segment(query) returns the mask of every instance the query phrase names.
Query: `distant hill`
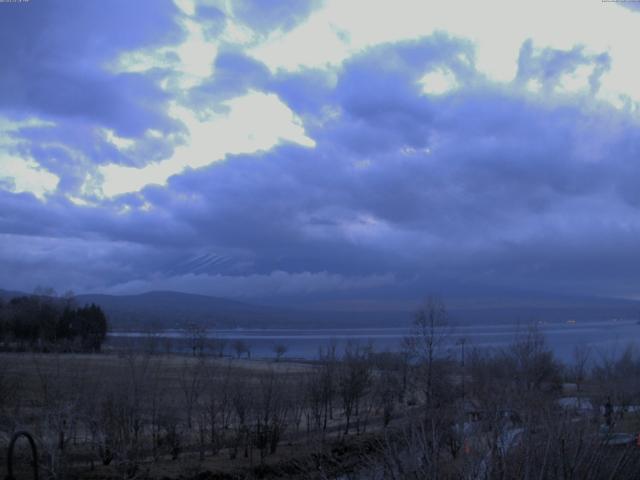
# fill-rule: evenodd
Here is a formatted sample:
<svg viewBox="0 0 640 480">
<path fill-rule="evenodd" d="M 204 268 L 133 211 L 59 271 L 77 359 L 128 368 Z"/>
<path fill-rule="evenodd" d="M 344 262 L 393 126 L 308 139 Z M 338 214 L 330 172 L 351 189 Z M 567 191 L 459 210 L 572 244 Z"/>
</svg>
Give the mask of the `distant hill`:
<svg viewBox="0 0 640 480">
<path fill-rule="evenodd" d="M 291 308 L 284 306 L 271 306 L 254 304 L 210 296 L 167 291 L 154 291 L 135 295 L 105 295 L 101 294 L 79 295 L 75 298 L 79 304 L 94 303 L 102 307 L 109 317 L 114 328 L 125 329 L 155 326 L 163 328 L 179 328 L 191 323 L 208 327 L 223 328 L 337 328 L 341 327 L 405 325 L 409 320 L 408 312 L 375 312 L 319 311 L 303 308 Z"/>
<path fill-rule="evenodd" d="M 94 303 L 101 306 L 107 313 L 113 326 L 117 328 L 138 328 L 142 326 L 155 326 L 164 328 L 183 327 L 187 324 L 192 323 L 206 326 L 227 328 L 252 326 L 257 327 L 280 325 L 292 316 L 280 309 L 254 305 L 216 297 L 167 291 L 154 291 L 135 295 L 116 295 L 94 294 L 78 295 L 75 300 L 80 303 Z"/>
<path fill-rule="evenodd" d="M 587 296 L 570 296 L 552 295 L 540 293 L 519 293 L 521 294 L 499 297 L 484 296 L 476 298 L 454 299 L 448 304 L 451 316 L 465 323 L 479 322 L 486 323 L 528 323 L 533 321 L 562 322 L 569 320 L 588 321 L 607 320 L 615 318 L 634 319 L 640 319 L 640 302 L 633 300 L 614 298 Z"/>
<path fill-rule="evenodd" d="M 7 301 L 11 299 L 12 298 L 20 296 L 27 295 L 27 294 L 23 292 L 15 291 L 4 290 L 0 289 L 0 299 Z"/>
<path fill-rule="evenodd" d="M 367 311 L 340 310 L 336 305 L 327 309 L 301 305 L 294 307 L 260 305 L 210 296 L 167 291 L 154 291 L 135 295 L 84 294 L 76 296 L 76 302 L 80 305 L 95 303 L 105 311 L 113 328 L 121 330 L 159 328 L 180 328 L 192 323 L 210 328 L 351 328 L 362 326 L 406 326 L 411 322 L 413 305 L 408 305 L 405 311 L 379 311 L 373 308 Z M 574 319 L 580 321 L 604 320 L 613 318 L 640 319 L 640 302 L 631 300 L 590 297 L 568 297 L 539 294 L 524 294 L 504 297 L 479 296 L 475 298 L 467 296 L 444 298 L 453 323 L 467 324 L 528 323 L 533 321 L 562 322 Z M 13 297 L 28 294 L 20 292 L 0 290 L 0 298 L 7 300 Z"/>
<path fill-rule="evenodd" d="M 360 312 L 314 311 L 308 309 L 267 306 L 202 295 L 168 291 L 153 291 L 146 293 L 131 295 L 84 294 L 75 296 L 75 301 L 80 305 L 94 303 L 102 308 L 108 316 L 111 327 L 119 330 L 158 328 L 182 328 L 189 324 L 194 324 L 212 328 L 329 328 L 395 324 L 408 318 L 405 312 L 398 315 L 386 312 Z M 11 292 L 0 289 L 0 298 L 8 299 L 16 296 L 29 295 L 23 292 Z"/>
</svg>

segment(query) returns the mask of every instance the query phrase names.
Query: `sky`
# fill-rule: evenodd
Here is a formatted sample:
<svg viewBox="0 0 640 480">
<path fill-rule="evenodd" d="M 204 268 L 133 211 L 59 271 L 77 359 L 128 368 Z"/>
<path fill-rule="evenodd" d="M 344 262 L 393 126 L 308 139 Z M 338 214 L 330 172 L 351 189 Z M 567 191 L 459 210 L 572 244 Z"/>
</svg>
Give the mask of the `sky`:
<svg viewBox="0 0 640 480">
<path fill-rule="evenodd" d="M 33 0 L 0 6 L 0 288 L 31 291 L 41 285 L 64 291 L 125 294 L 156 290 L 173 290 L 233 298 L 389 306 L 430 294 L 501 295 L 524 292 L 640 298 L 640 68 L 637 50 L 640 38 L 640 3 L 593 0 L 536 1 L 326 0 L 108 0 Z"/>
</svg>

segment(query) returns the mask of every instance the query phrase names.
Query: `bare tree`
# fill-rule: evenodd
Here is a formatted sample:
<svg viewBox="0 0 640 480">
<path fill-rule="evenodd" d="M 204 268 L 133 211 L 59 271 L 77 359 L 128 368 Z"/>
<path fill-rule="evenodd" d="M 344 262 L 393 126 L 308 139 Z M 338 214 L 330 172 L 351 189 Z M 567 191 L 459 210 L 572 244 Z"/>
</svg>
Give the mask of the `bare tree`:
<svg viewBox="0 0 640 480">
<path fill-rule="evenodd" d="M 342 400 L 343 410 L 345 417 L 345 426 L 344 433 L 348 435 L 350 428 L 353 415 L 359 420 L 361 402 L 371 383 L 371 365 L 368 358 L 368 352 L 362 350 L 357 344 L 349 344 L 345 352 L 344 358 L 340 366 L 338 381 L 340 396 Z"/>
<path fill-rule="evenodd" d="M 237 358 L 240 358 L 243 354 L 247 354 L 247 358 L 250 358 L 250 349 L 247 343 L 241 339 L 237 339 L 233 342 L 232 346 L 236 354 Z"/>
<path fill-rule="evenodd" d="M 286 384 L 281 376 L 270 370 L 260 376 L 253 410 L 252 432 L 254 437 L 254 443 L 260 453 L 260 459 L 262 463 L 267 453 L 275 453 L 286 426 L 286 417 L 288 410 L 288 402 L 286 398 Z"/>
<path fill-rule="evenodd" d="M 287 352 L 288 348 L 287 346 L 281 343 L 280 343 L 273 346 L 273 351 L 276 357 L 276 362 L 280 361 L 280 360 L 284 355 Z"/>
<path fill-rule="evenodd" d="M 231 379 L 233 374 L 230 364 L 222 366 L 213 361 L 207 363 L 206 374 L 206 379 L 202 398 L 205 414 L 205 418 L 208 424 L 209 438 L 211 452 L 214 456 L 218 452 L 225 439 L 225 434 L 229 427 L 233 407 L 231 403 L 232 402 Z"/>
<path fill-rule="evenodd" d="M 186 326 L 186 330 L 188 337 L 190 348 L 192 352 L 193 356 L 202 356 L 204 352 L 204 348 L 205 346 L 207 333 L 206 329 L 202 326 L 194 323 L 191 323 Z"/>
<path fill-rule="evenodd" d="M 240 447 L 244 446 L 244 456 L 249 457 L 250 435 L 250 428 L 249 421 L 253 406 L 255 396 L 251 390 L 251 383 L 248 378 L 248 375 L 237 372 L 233 377 L 230 385 L 230 389 L 232 397 L 231 402 L 234 407 L 234 411 L 235 417 L 233 423 L 235 434 L 229 453 L 231 459 L 235 459 L 238 453 Z"/>
<path fill-rule="evenodd" d="M 396 408 L 396 402 L 403 396 L 401 355 L 385 355 L 377 358 L 375 365 L 378 374 L 372 377 L 374 399 L 376 403 L 376 407 L 382 416 L 382 421 L 384 428 L 388 427 Z"/>
<path fill-rule="evenodd" d="M 410 335 L 405 340 L 406 348 L 411 351 L 423 370 L 422 381 L 426 407 L 428 411 L 433 408 L 434 403 L 436 380 L 442 380 L 441 376 L 436 375 L 437 362 L 445 355 L 445 346 L 448 336 L 448 315 L 443 301 L 438 297 L 430 296 L 415 314 Z"/>
<path fill-rule="evenodd" d="M 581 391 L 581 387 L 589 370 L 589 363 L 592 351 L 589 345 L 582 344 L 575 347 L 573 351 L 573 363 L 570 368 L 578 393 Z"/>
<path fill-rule="evenodd" d="M 181 372 L 178 379 L 180 388 L 183 396 L 183 401 L 184 409 L 187 421 L 187 426 L 189 430 L 193 427 L 193 418 L 194 410 L 203 392 L 206 372 L 206 363 L 204 359 L 200 358 L 194 361 L 190 361 L 190 359 L 185 358 L 182 363 Z"/>
<path fill-rule="evenodd" d="M 46 460 L 45 467 L 52 478 L 62 478 L 66 476 L 66 463 L 69 438 L 74 424 L 77 420 L 77 414 L 81 399 L 81 379 L 86 377 L 79 372 L 70 370 L 69 366 L 63 368 L 60 355 L 44 357 L 35 354 L 32 358 L 38 378 L 41 410 L 42 414 L 40 426 L 41 447 L 44 451 Z"/>
<path fill-rule="evenodd" d="M 145 353 L 152 355 L 158 353 L 160 344 L 161 334 L 161 328 L 159 324 L 155 323 L 151 323 L 145 330 L 144 334 L 143 347 Z"/>
</svg>

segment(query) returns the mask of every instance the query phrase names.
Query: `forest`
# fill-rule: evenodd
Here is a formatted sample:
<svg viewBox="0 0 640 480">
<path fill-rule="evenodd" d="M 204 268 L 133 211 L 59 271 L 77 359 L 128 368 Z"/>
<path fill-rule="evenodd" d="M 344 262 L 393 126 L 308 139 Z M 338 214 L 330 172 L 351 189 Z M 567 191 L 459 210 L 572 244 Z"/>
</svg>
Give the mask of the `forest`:
<svg viewBox="0 0 640 480">
<path fill-rule="evenodd" d="M 108 320 L 101 308 L 94 304 L 77 307 L 72 297 L 61 299 L 43 295 L 13 297 L 5 303 L 0 297 L 0 349 L 11 351 L 67 351 L 98 352 L 105 341 L 108 329 Z"/>
</svg>

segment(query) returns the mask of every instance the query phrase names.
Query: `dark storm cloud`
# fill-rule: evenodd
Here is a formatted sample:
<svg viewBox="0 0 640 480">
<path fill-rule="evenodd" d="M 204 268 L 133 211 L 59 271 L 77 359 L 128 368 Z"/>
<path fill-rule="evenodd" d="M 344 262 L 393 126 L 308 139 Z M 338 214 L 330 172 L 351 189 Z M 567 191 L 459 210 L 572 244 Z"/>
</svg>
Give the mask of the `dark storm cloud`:
<svg viewBox="0 0 640 480">
<path fill-rule="evenodd" d="M 225 100 L 244 94 L 251 88 L 262 88 L 270 82 L 270 75 L 265 65 L 233 49 L 223 51 L 219 53 L 214 63 L 215 74 L 212 79 L 194 88 L 189 91 L 190 106 L 195 109 L 218 105 Z"/>
<path fill-rule="evenodd" d="M 428 42 L 375 49 L 347 63 L 339 75 L 336 88 L 324 99 L 340 109 L 342 115 L 323 126 L 307 127 L 318 146 L 313 150 L 285 146 L 269 154 L 237 158 L 172 179 L 168 189 L 151 201 L 176 213 L 196 229 L 198 239 L 223 247 L 239 246 L 255 254 L 254 268 L 296 271 L 330 269 L 350 276 L 356 272 L 414 274 L 426 283 L 436 278 L 443 284 L 465 281 L 485 285 L 537 288 L 542 284 L 567 291 L 601 289 L 602 278 L 607 278 L 608 292 L 626 290 L 635 256 L 630 246 L 639 226 L 634 214 L 632 188 L 640 173 L 633 162 L 640 140 L 632 119 L 604 104 L 586 107 L 581 96 L 541 103 L 521 93 L 517 81 L 509 88 L 492 84 L 459 62 L 457 54 L 467 49 L 443 38 Z M 458 83 L 469 86 L 440 97 L 421 95 L 416 81 L 427 68 L 443 65 L 457 72 Z M 584 57 L 573 52 L 566 60 L 554 60 L 559 71 L 576 60 L 598 68 L 603 56 Z M 200 192 L 180 205 L 180 192 Z M 367 217 L 380 223 L 369 225 Z"/>
<path fill-rule="evenodd" d="M 112 163 L 139 167 L 170 157 L 175 147 L 184 142 L 184 128 L 176 124 L 172 135 L 156 136 L 147 135 L 136 138 L 136 143 L 125 150 L 119 149 L 91 124 L 75 119 L 67 119 L 54 125 L 45 125 L 20 128 L 11 136 L 20 142 L 12 149 L 23 156 L 31 156 L 43 167 L 61 176 L 60 190 L 75 191 L 84 182 L 86 173 L 97 166 Z"/>
<path fill-rule="evenodd" d="M 79 291 L 102 289 L 113 283 L 125 283 L 139 276 L 139 272 L 144 271 L 146 277 L 162 270 L 171 251 L 120 241 L 70 237 L 65 238 L 0 234 L 0 261 L 4 267 L 0 271 L 0 284 L 7 288 L 32 292 L 34 286 L 41 285 L 53 286 L 61 293 L 68 289 Z M 90 268 L 82 267 L 90 264 Z"/>
<path fill-rule="evenodd" d="M 477 75 L 467 62 L 473 60 L 473 49 L 472 44 L 440 34 L 436 34 L 426 39 L 381 46 L 354 57 L 346 63 L 339 77 L 336 96 L 343 108 L 355 116 L 374 118 L 392 115 L 396 112 L 418 116 L 417 120 L 421 120 L 423 102 L 420 101 L 420 87 L 417 82 L 428 69 L 439 67 L 448 67 L 464 85 L 471 80 L 471 75 Z"/>
<path fill-rule="evenodd" d="M 255 269 L 261 273 L 279 270 L 298 272 L 327 270 L 351 274 L 385 272 L 390 266 L 377 252 L 377 247 L 362 248 L 347 241 L 338 234 L 326 236 L 322 233 L 326 227 L 340 229 L 340 224 L 347 222 L 358 222 L 358 212 L 354 212 L 349 205 L 342 205 L 342 201 L 349 201 L 349 195 L 336 190 L 337 185 L 332 185 L 334 176 L 344 174 L 331 164 L 322 164 L 314 154 L 304 149 L 284 147 L 261 158 L 247 157 L 234 158 L 203 171 L 195 171 L 172 179 L 169 190 L 151 189 L 145 191 L 145 197 L 162 209 L 175 213 L 194 229 L 194 241 L 201 248 L 241 249 L 252 254 Z"/>
<path fill-rule="evenodd" d="M 183 225 L 179 219 L 168 215 L 164 212 L 159 212 L 155 215 L 125 214 L 120 205 L 107 202 L 99 207 L 76 206 L 63 196 L 53 196 L 46 204 L 26 193 L 14 194 L 0 190 L 0 233 L 37 236 L 62 239 L 69 237 L 130 242 L 147 246 L 151 248 L 155 245 L 168 248 L 185 245 L 189 238 L 188 225 Z"/>
<path fill-rule="evenodd" d="M 317 115 L 323 108 L 332 106 L 333 101 L 332 96 L 333 91 L 332 78 L 332 73 L 320 70 L 306 69 L 299 72 L 293 73 L 286 73 L 280 72 L 272 78 L 268 86 L 273 91 L 295 112 L 304 118 L 307 115 Z"/>
<path fill-rule="evenodd" d="M 58 3 L 50 0 L 16 5 L 3 5 L 0 17 L 0 41 L 3 46 L 3 54 L 0 58 L 0 110 L 24 116 L 33 115 L 54 119 L 69 118 L 99 124 L 113 129 L 123 136 L 137 136 L 147 128 L 154 128 L 165 131 L 171 129 L 173 124 L 164 113 L 165 94 L 158 88 L 155 76 L 125 73 L 113 74 L 105 70 L 106 63 L 114 60 L 119 52 L 149 46 L 176 42 L 183 33 L 175 22 L 176 7 L 168 0 L 130 2 L 125 0 L 99 2 L 75 0 Z"/>
<path fill-rule="evenodd" d="M 272 74 L 264 64 L 248 56 L 237 49 L 226 47 L 219 54 L 214 64 L 215 74 L 212 79 L 190 90 L 188 94 L 189 106 L 195 110 L 215 106 L 219 109 L 226 108 L 218 104 L 232 98 L 246 94 L 250 89 L 273 92 L 295 112 L 301 116 L 319 114 L 321 110 L 335 102 L 332 73 L 320 70 L 308 69 L 293 73 L 281 71 Z"/>
</svg>

